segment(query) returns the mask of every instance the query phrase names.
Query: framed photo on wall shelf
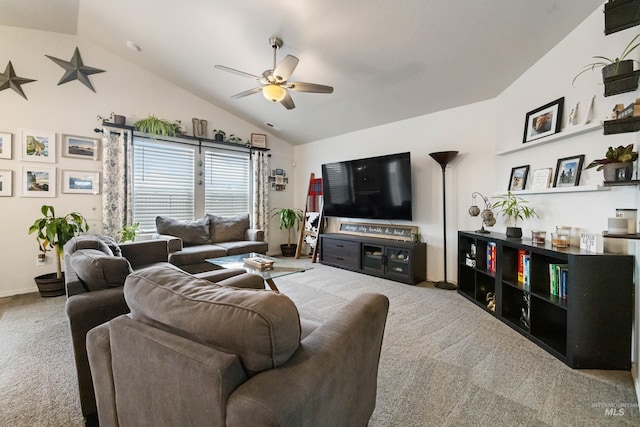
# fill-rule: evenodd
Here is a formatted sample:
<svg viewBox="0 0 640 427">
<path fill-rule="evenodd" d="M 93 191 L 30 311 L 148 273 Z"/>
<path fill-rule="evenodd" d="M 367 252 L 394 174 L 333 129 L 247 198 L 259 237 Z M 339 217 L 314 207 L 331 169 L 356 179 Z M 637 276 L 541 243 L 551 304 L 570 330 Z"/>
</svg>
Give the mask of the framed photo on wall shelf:
<svg viewBox="0 0 640 427">
<path fill-rule="evenodd" d="M 543 189 L 548 188 L 551 184 L 553 176 L 553 168 L 544 168 L 542 169 L 537 169 L 533 171 L 533 176 L 531 184 L 531 189 Z"/>
<path fill-rule="evenodd" d="M 527 178 L 530 166 L 526 164 L 525 166 L 513 167 L 511 173 L 509 183 L 509 188 L 508 186 L 509 191 L 524 190 L 526 185 Z"/>
<path fill-rule="evenodd" d="M 266 148 L 266 134 L 263 134 L 251 133 L 251 146 L 253 147 L 262 148 Z"/>
<path fill-rule="evenodd" d="M 22 166 L 22 197 L 56 197 L 56 167 L 40 166 Z"/>
<path fill-rule="evenodd" d="M 22 160 L 27 161 L 53 163 L 56 161 L 56 134 L 52 132 L 22 129 L 22 147 L 21 151 L 22 155 Z"/>
<path fill-rule="evenodd" d="M 0 170 L 0 196 L 12 196 L 12 190 L 13 186 L 12 179 L 12 172 L 14 171 L 8 170 Z"/>
<path fill-rule="evenodd" d="M 0 159 L 12 159 L 12 133 L 0 132 Z"/>
<path fill-rule="evenodd" d="M 558 159 L 554 179 L 554 187 L 561 187 L 578 186 L 585 155 L 577 155 L 575 156 Z"/>
<path fill-rule="evenodd" d="M 561 127 L 564 101 L 564 97 L 562 97 L 527 113 L 526 116 L 523 143 L 555 134 L 559 132 Z"/>
<path fill-rule="evenodd" d="M 100 179 L 100 173 L 91 171 L 62 170 L 61 177 L 62 182 L 61 191 L 63 193 L 92 194 L 99 194 Z"/>
<path fill-rule="evenodd" d="M 62 135 L 62 144 L 61 142 L 62 149 L 61 154 L 65 157 L 86 159 L 93 160 L 97 160 L 99 151 L 99 140 L 100 139 L 69 135 Z"/>
</svg>

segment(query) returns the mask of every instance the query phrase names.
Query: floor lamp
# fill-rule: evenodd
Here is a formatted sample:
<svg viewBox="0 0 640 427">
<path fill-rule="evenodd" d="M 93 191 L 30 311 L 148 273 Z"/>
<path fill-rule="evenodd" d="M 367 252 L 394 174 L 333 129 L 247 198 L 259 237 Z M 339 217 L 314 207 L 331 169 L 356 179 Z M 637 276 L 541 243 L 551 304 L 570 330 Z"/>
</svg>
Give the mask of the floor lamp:
<svg viewBox="0 0 640 427">
<path fill-rule="evenodd" d="M 442 169 L 442 182 L 443 204 L 443 231 L 444 253 L 444 280 L 435 283 L 435 287 L 443 289 L 452 290 L 457 289 L 456 285 L 447 281 L 447 250 L 446 227 L 446 200 L 445 169 L 448 163 L 455 158 L 459 151 L 444 151 L 442 152 L 435 152 L 429 154 L 435 161 L 439 163 Z"/>
</svg>

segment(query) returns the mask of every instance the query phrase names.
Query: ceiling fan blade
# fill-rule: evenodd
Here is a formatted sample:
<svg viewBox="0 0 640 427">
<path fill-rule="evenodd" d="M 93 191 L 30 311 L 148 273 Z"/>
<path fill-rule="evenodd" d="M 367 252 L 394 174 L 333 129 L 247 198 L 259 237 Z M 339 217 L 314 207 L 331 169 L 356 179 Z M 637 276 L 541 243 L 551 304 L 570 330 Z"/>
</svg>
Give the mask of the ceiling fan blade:
<svg viewBox="0 0 640 427">
<path fill-rule="evenodd" d="M 215 68 L 225 71 L 248 78 L 255 80 L 260 80 L 261 77 L 254 75 L 241 71 L 235 69 L 220 65 L 215 65 Z"/>
<path fill-rule="evenodd" d="M 250 89 L 246 91 L 244 91 L 235 95 L 231 96 L 232 99 L 236 99 L 248 96 L 249 95 L 260 92 L 262 91 L 262 87 L 258 87 L 256 88 Z"/>
<path fill-rule="evenodd" d="M 287 80 L 291 75 L 295 69 L 299 61 L 297 57 L 291 55 L 287 55 L 275 68 L 272 73 L 275 78 L 277 82 L 282 82 Z"/>
<path fill-rule="evenodd" d="M 288 92 L 286 92 L 285 96 L 280 102 L 286 109 L 290 110 L 295 108 L 295 104 L 292 98 Z"/>
<path fill-rule="evenodd" d="M 321 93 L 333 93 L 333 87 L 329 86 L 311 83 L 301 82 L 289 82 L 286 87 L 294 91 L 304 92 Z"/>
</svg>

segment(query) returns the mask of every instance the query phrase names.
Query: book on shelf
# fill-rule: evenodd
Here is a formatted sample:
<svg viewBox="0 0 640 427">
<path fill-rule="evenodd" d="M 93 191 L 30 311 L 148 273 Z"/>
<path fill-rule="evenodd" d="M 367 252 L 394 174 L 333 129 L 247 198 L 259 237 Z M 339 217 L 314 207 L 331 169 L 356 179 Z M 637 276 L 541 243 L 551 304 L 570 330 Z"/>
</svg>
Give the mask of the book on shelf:
<svg viewBox="0 0 640 427">
<path fill-rule="evenodd" d="M 268 260 L 264 258 L 258 257 L 252 257 L 250 258 L 245 258 L 243 262 L 247 265 L 251 267 L 257 268 L 260 270 L 266 270 L 273 269 L 274 261 Z"/>
<path fill-rule="evenodd" d="M 496 244 L 495 242 L 488 242 L 487 245 L 487 258 L 486 267 L 487 271 L 491 273 L 495 273 L 496 271 L 496 253 L 497 249 Z"/>
<path fill-rule="evenodd" d="M 568 274 L 568 264 L 549 264 L 549 291 L 550 295 L 556 296 L 562 299 L 566 299 L 567 297 L 566 290 L 567 286 Z"/>
<path fill-rule="evenodd" d="M 530 254 L 526 253 L 523 256 L 523 286 L 526 291 L 530 290 Z"/>
</svg>

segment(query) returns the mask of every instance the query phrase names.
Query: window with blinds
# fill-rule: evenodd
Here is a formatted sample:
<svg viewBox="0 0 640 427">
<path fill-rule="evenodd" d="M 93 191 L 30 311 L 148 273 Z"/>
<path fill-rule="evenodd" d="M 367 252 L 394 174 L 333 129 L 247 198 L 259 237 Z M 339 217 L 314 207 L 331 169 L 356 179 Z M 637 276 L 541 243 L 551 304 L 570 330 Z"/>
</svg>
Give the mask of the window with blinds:
<svg viewBox="0 0 640 427">
<path fill-rule="evenodd" d="M 204 152 L 205 182 L 205 212 L 221 216 L 230 216 L 250 212 L 249 206 L 250 202 L 250 162 L 248 153 L 237 153 L 212 150 Z"/>
</svg>

